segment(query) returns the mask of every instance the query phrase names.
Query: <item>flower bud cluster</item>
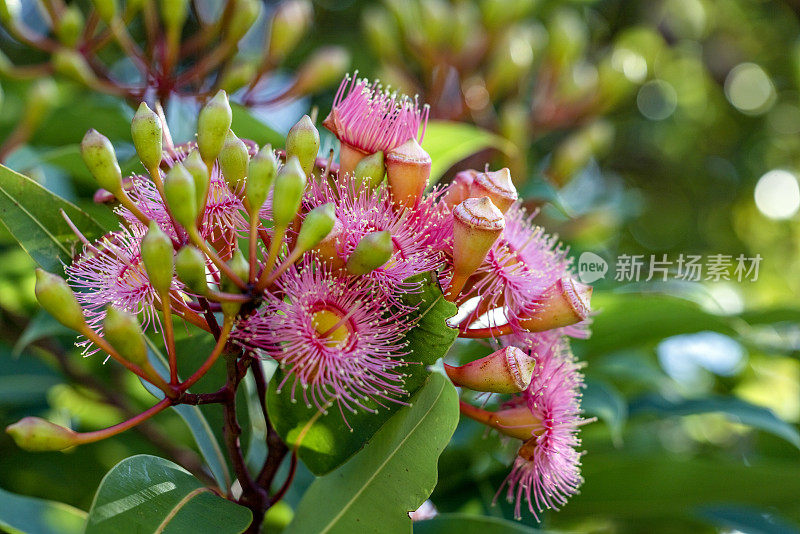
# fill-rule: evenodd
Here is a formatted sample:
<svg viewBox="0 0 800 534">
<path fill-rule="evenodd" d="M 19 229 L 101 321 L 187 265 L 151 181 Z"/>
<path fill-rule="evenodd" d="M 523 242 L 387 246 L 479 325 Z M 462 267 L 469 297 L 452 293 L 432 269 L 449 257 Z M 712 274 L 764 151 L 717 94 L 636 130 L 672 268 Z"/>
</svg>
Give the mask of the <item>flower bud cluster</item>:
<svg viewBox="0 0 800 534">
<path fill-rule="evenodd" d="M 79 333 L 86 352 L 103 352 L 164 392 L 164 403 L 179 403 L 225 350 L 230 361 L 246 364 L 258 357 L 273 358 L 281 367 L 276 379 L 278 392 L 326 413 L 334 403 L 342 414 L 374 411 L 392 402 L 405 402 L 406 337 L 420 311 L 405 296 L 420 289 L 422 275 L 438 276 L 444 298 L 461 308 L 454 325 L 461 337 L 490 339 L 492 354 L 462 365 L 444 365 L 449 378 L 461 388 L 512 397 L 493 411 L 462 403 L 463 414 L 523 443 L 508 485 L 529 485 L 536 492 L 528 508 L 558 505 L 580 485 L 577 427 L 580 423 L 579 389 L 583 381 L 565 338 L 585 333 L 591 289 L 575 281 L 565 251 L 524 214 L 509 169 L 461 172 L 449 186 L 428 190 L 431 158 L 420 144 L 428 115 L 414 100 L 361 80 L 346 78 L 325 124 L 340 140 L 339 163 L 318 157 L 321 137 L 310 116 L 305 116 L 289 131 L 283 151 L 260 146 L 232 132 L 232 111 L 226 92 L 218 91 L 199 112 L 196 142 L 173 146 L 165 124 L 145 104 L 139 107 L 130 130 L 144 173 L 123 179 L 113 146 L 102 134 L 91 129 L 81 145 L 81 155 L 98 184 L 117 204 L 120 229 L 85 245 L 66 270 L 67 279 L 37 271 L 36 295 L 43 307 L 65 325 Z M 42 421 L 24 420 L 8 430 L 19 443 L 33 449 L 61 449 L 97 439 L 105 434 L 80 434 Z M 189 378 L 179 377 L 172 319 L 187 323 L 193 335 L 212 334 L 217 346 Z M 169 377 L 160 375 L 151 365 L 145 336 L 161 333 L 169 358 Z"/>
<path fill-rule="evenodd" d="M 25 24 L 18 1 L 1 3 L 9 6 L 0 17 L 0 24 L 11 38 L 45 56 L 43 63 L 16 65 L 0 52 L 0 75 L 14 79 L 47 79 L 52 74 L 98 92 L 121 97 L 136 105 L 144 99 L 166 102 L 174 95 L 207 96 L 221 89 L 231 94 L 236 93 L 245 106 L 268 105 L 324 90 L 341 78 L 349 65 L 349 54 L 341 47 L 320 48 L 297 68 L 293 79 L 279 88 L 270 84 L 270 74 L 283 67 L 313 26 L 314 10 L 310 0 L 283 0 L 268 12 L 260 0 L 240 0 L 222 3 L 222 12 L 214 16 L 205 9 L 193 9 L 189 0 L 166 0 L 152 4 L 139 1 L 96 0 L 82 3 L 52 2 L 48 0 L 30 0 L 43 14 L 44 28 L 35 30 Z M 138 71 L 137 82 L 116 77 L 114 66 L 125 59 Z M 26 129 L 14 138 L 16 146 L 3 148 L 6 154 L 27 139 L 39 123 L 30 117 Z M 261 23 L 269 28 L 261 44 L 243 37 Z M 141 116 L 134 127 L 144 135 L 154 124 L 151 117 Z M 30 92 L 28 107 L 34 107 L 38 101 Z M 55 99 L 44 99 L 47 107 Z M 157 153 L 154 148 L 143 157 Z"/>
</svg>

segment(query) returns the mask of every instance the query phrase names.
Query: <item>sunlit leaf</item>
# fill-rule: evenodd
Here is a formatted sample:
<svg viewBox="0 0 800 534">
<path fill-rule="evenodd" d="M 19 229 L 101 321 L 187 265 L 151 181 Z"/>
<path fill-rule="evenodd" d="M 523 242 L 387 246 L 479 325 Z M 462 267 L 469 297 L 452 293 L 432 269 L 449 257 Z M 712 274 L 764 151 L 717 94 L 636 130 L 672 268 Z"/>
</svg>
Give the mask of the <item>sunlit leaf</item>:
<svg viewBox="0 0 800 534">
<path fill-rule="evenodd" d="M 384 534 L 407 533 L 411 531 L 411 521 L 407 512 L 415 510 L 424 502 L 433 490 L 437 479 L 437 460 L 457 426 L 459 415 L 457 394 L 452 384 L 440 374 L 432 374 L 426 383 L 411 400 L 410 406 L 404 407 L 381 428 L 359 454 L 338 469 L 316 480 L 311 486 L 297 508 L 295 518 L 286 530 L 285 534 L 371 532 Z"/>
<path fill-rule="evenodd" d="M 44 269 L 53 272 L 61 272 L 63 262 L 68 263 L 72 256 L 74 244 L 79 240 L 62 217 L 59 210 L 63 209 L 77 227 L 91 240 L 105 233 L 105 228 L 76 206 L 53 194 L 34 181 L 0 164 L 0 221 L 8 230 L 24 250 Z"/>
<path fill-rule="evenodd" d="M 435 185 L 448 169 L 469 156 L 488 148 L 495 148 L 509 155 L 514 153 L 517 149 L 512 143 L 493 133 L 465 123 L 433 120 L 428 122 L 422 145 L 432 158 L 432 164 L 429 185 Z"/>
<path fill-rule="evenodd" d="M 222 534 L 238 534 L 244 531 L 253 519 L 250 510 L 218 496 L 181 467 L 165 459 L 147 455 L 138 455 L 123 460 L 108 472 L 101 483 L 90 509 L 85 534 L 99 534 L 111 532 L 146 532 L 150 533 L 173 532 L 196 532 L 201 524 L 204 531 Z"/>
</svg>

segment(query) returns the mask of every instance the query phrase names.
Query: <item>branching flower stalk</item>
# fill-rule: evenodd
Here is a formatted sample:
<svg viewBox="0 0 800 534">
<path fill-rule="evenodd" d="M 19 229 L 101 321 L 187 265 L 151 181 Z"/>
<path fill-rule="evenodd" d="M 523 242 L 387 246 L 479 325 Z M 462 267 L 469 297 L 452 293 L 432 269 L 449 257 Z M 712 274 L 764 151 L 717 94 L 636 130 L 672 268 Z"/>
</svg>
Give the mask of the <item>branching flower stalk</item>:
<svg viewBox="0 0 800 534">
<path fill-rule="evenodd" d="M 35 0 L 36 13 L 41 14 L 44 29 L 40 34 L 26 25 L 18 1 L 0 0 L 0 23 L 12 39 L 45 55 L 47 59 L 37 65 L 15 65 L 0 52 L 0 76 L 15 79 L 37 79 L 35 86 L 39 92 L 56 92 L 48 74 L 70 80 L 93 91 L 123 98 L 135 106 L 142 102 L 167 104 L 173 96 L 204 100 L 221 89 L 231 94 L 238 92 L 238 101 L 247 106 L 266 106 L 289 100 L 324 89 L 339 79 L 349 66 L 349 55 L 341 47 L 325 47 L 318 50 L 299 67 L 288 83 L 273 88 L 269 81 L 283 65 L 312 26 L 314 13 L 309 0 L 286 0 L 264 15 L 261 0 L 233 0 L 223 3 L 222 13 L 213 13 L 208 5 L 190 0 L 145 1 L 92 0 L 85 11 L 75 2 Z M 0 161 L 33 133 L 44 113 L 27 113 L 18 128 L 0 147 Z M 263 26 L 265 37 L 259 50 L 243 50 L 243 38 L 256 26 Z M 46 110 L 53 99 L 31 95 L 30 110 Z M 128 62 L 137 74 L 122 79 L 116 72 Z"/>
<path fill-rule="evenodd" d="M 43 308 L 78 334 L 85 354 L 104 353 L 164 394 L 151 408 L 107 429 L 83 434 L 38 418 L 25 418 L 7 429 L 19 445 L 30 450 L 59 450 L 114 436 L 180 404 L 218 404 L 223 408 L 225 445 L 242 493 L 234 495 L 233 486 L 218 490 L 253 511 L 252 532 L 257 532 L 267 509 L 284 497 L 294 476 L 300 442 L 319 416 L 343 417 L 360 412 L 373 413 L 392 405 L 409 403 L 405 381 L 412 361 L 406 340 L 419 310 L 404 297 L 421 289 L 422 274 L 439 280 L 443 298 L 459 306 L 464 318 L 457 324 L 459 336 L 489 338 L 496 351 L 477 362 L 444 367 L 454 384 L 464 389 L 512 396 L 494 412 L 462 402 L 462 413 L 522 443 L 506 485 L 519 514 L 523 500 L 533 514 L 560 506 L 580 486 L 578 428 L 583 422 L 579 405 L 582 377 L 565 338 L 586 336 L 591 289 L 574 280 L 565 251 L 524 215 L 508 170 L 472 172 L 447 187 L 427 191 L 431 159 L 421 146 L 428 109 L 375 83 L 346 78 L 325 124 L 348 148 L 344 164 L 318 157 L 320 134 L 307 115 L 288 132 L 285 151 L 259 146 L 231 132 L 232 112 L 225 91 L 218 92 L 199 113 L 197 141 L 173 147 L 161 117 L 142 103 L 132 124 L 132 137 L 145 174 L 122 178 L 113 146 L 101 133 L 91 130 L 82 143 L 82 157 L 106 196 L 116 197 L 120 229 L 92 242 L 77 233 L 84 246 L 66 269 L 67 280 L 38 269 L 36 295 Z M 251 472 L 245 463 L 236 411 L 236 392 L 247 374 L 252 373 L 265 421 L 268 452 L 259 472 Z M 267 383 L 260 362 L 270 358 L 280 365 L 274 379 L 276 392 L 317 411 L 291 449 L 270 422 L 266 401 Z M 215 347 L 188 377 L 179 372 L 182 355 L 175 337 L 175 318 L 182 319 L 192 336 L 213 335 Z M 167 351 L 167 377 L 155 371 L 147 351 L 146 337 L 160 333 Z M 215 392 L 190 392 L 211 369 L 224 363 L 227 379 Z M 288 455 L 289 475 L 275 488 L 277 471 Z"/>
</svg>

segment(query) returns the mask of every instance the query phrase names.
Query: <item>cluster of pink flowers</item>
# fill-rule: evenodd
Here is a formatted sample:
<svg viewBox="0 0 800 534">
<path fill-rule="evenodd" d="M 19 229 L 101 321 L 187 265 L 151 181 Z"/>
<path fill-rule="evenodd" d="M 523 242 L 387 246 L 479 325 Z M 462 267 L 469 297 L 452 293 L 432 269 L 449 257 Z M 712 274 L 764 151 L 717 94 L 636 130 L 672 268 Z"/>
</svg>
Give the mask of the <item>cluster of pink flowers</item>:
<svg viewBox="0 0 800 534">
<path fill-rule="evenodd" d="M 166 147 L 155 171 L 126 179 L 124 192 L 113 192 L 120 202 L 121 229 L 85 246 L 66 270 L 90 328 L 101 333 L 106 306 L 112 305 L 139 317 L 143 329 L 160 327 L 159 309 L 213 332 L 208 316 L 223 312 L 230 342 L 252 356 L 276 359 L 284 371 L 277 389 L 325 413 L 333 405 L 343 414 L 405 401 L 406 337 L 416 310 L 402 297 L 418 289 L 413 276 L 436 271 L 445 298 L 458 305 L 464 318 L 454 325 L 463 338 L 490 338 L 498 350 L 480 361 L 446 369 L 456 386 L 509 396 L 495 413 L 463 403 L 461 412 L 523 442 L 505 484 L 519 516 L 522 500 L 533 514 L 562 505 L 581 485 L 579 441 L 581 373 L 569 350 L 567 336 L 586 335 L 590 289 L 573 279 L 567 251 L 535 224 L 519 202 L 508 170 L 460 173 L 450 185 L 426 192 L 431 159 L 420 146 L 428 109 L 410 98 L 385 91 L 379 84 L 350 78 L 343 81 L 325 125 L 341 140 L 340 165 L 317 160 L 319 137 L 312 125 L 287 143 L 287 151 L 260 150 L 254 143 L 228 137 L 224 146 L 241 147 L 236 156 L 250 161 L 275 159 L 275 186 L 261 205 L 251 206 L 250 182 L 232 179 L 237 159 L 230 155 L 205 158 L 203 141 Z M 179 268 L 166 292 L 151 285 L 141 251 L 143 238 L 156 227 L 168 236 L 178 257 L 184 248 L 195 247 L 203 256 L 204 283 L 199 288 L 183 277 Z M 170 199 L 171 175 L 188 163 L 197 150 L 208 167 L 207 192 L 191 227 Z M 287 188 L 279 184 L 283 173 L 302 167 L 296 213 L 288 224 L 268 220 L 289 202 Z M 312 214 L 320 211 L 329 226 L 310 242 L 306 241 L 319 223 Z M 239 242 L 250 239 L 250 254 L 239 252 Z M 378 154 L 378 165 L 363 165 Z"/>
</svg>

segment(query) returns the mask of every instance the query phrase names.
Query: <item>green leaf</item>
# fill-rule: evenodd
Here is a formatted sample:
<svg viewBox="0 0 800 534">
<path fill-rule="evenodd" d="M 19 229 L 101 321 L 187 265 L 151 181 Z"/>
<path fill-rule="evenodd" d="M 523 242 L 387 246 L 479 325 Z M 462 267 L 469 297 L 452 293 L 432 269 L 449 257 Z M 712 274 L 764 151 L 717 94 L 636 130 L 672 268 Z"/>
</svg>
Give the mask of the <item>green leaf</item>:
<svg viewBox="0 0 800 534">
<path fill-rule="evenodd" d="M 320 534 L 349 533 L 411 533 L 412 523 L 407 512 L 415 510 L 425 501 L 434 489 L 437 479 L 437 463 L 439 455 L 451 438 L 459 420 L 458 397 L 452 384 L 440 374 L 432 374 L 425 385 L 411 400 L 411 405 L 403 408 L 378 431 L 361 453 L 335 471 L 316 480 L 310 487 L 298 506 L 294 521 L 285 529 L 285 534 L 314 532 Z"/>
<path fill-rule="evenodd" d="M 209 424 L 199 407 L 192 405 L 180 404 L 171 407 L 183 420 L 189 429 L 217 484 L 223 489 L 229 488 L 231 480 L 225 457 Z M 150 339 L 146 338 L 148 345 L 150 362 L 156 371 L 163 377 L 169 377 L 167 361 Z M 159 400 L 164 398 L 164 393 L 152 384 L 143 380 L 140 380 L 146 389 Z M 180 356 L 181 340 L 176 340 L 176 350 Z"/>
<path fill-rule="evenodd" d="M 582 459 L 582 474 L 586 480 L 580 491 L 557 515 L 559 519 L 591 518 L 595 522 L 605 518 L 646 520 L 647 524 L 689 516 L 698 506 L 725 503 L 747 503 L 753 506 L 766 506 L 792 517 L 797 517 L 797 504 L 800 499 L 800 479 L 797 475 L 797 458 L 768 461 L 752 457 L 746 462 L 721 459 L 692 459 L 685 454 L 674 456 L 661 451 L 651 455 L 634 455 L 629 451 L 602 454 L 589 451 Z"/>
<path fill-rule="evenodd" d="M 0 488 L 0 530 L 13 534 L 79 534 L 83 531 L 87 516 L 86 512 L 62 503 L 13 494 Z"/>
<path fill-rule="evenodd" d="M 605 421 L 609 428 L 615 444 L 621 444 L 622 433 L 628 414 L 628 407 L 623 395 L 615 388 L 602 380 L 586 378 L 586 388 L 582 394 L 581 405 L 586 415 L 599 417 Z"/>
<path fill-rule="evenodd" d="M 655 413 L 659 415 L 669 416 L 674 415 L 679 416 L 718 412 L 723 414 L 735 422 L 763 430 L 784 439 L 800 449 L 800 434 L 794 426 L 784 421 L 774 414 L 770 409 L 754 405 L 736 397 L 726 397 L 716 396 L 694 399 L 670 400 L 658 394 L 650 394 L 634 401 L 630 408 L 631 415 L 642 413 Z"/>
<path fill-rule="evenodd" d="M 413 526 L 413 534 L 546 534 L 546 531 L 532 528 L 520 523 L 494 517 L 475 516 L 463 514 L 441 514 L 431 519 L 415 522 Z"/>
<path fill-rule="evenodd" d="M 180 466 L 162 458 L 148 455 L 138 455 L 127 458 L 119 463 L 105 475 L 96 494 L 89 513 L 85 534 L 114 532 L 181 533 L 195 533 L 202 524 L 203 531 L 221 534 L 237 534 L 243 532 L 253 520 L 250 510 L 216 495 Z"/>
<path fill-rule="evenodd" d="M 593 297 L 592 308 L 601 312 L 593 318 L 592 337 L 580 345 L 591 355 L 603 354 L 636 347 L 649 343 L 653 343 L 674 335 L 710 330 L 732 336 L 738 335 L 729 318 L 719 316 L 705 311 L 694 302 L 675 297 L 658 294 L 627 293 L 621 294 L 603 293 L 599 292 Z"/>
<path fill-rule="evenodd" d="M 465 123 L 433 120 L 428 122 L 422 146 L 431 155 L 432 163 L 429 185 L 433 185 L 437 183 L 448 169 L 465 158 L 487 148 L 495 148 L 510 156 L 518 150 L 513 143 L 493 133 Z"/>
<path fill-rule="evenodd" d="M 62 272 L 62 262 L 68 263 L 72 256 L 72 246 L 78 240 L 59 212 L 62 208 L 77 227 L 90 240 L 105 234 L 104 228 L 87 214 L 74 205 L 52 193 L 34 181 L 0 164 L 0 220 L 25 251 L 44 269 L 51 272 Z"/>
<path fill-rule="evenodd" d="M 238 137 L 253 140 L 260 146 L 271 144 L 275 149 L 284 146 L 284 136 L 274 130 L 257 118 L 248 110 L 239 104 L 231 103 L 232 115 L 232 122 L 231 129 Z"/>
<path fill-rule="evenodd" d="M 735 505 L 718 505 L 701 507 L 698 511 L 699 516 L 720 527 L 734 531 L 745 532 L 752 534 L 800 534 L 800 528 L 768 510 L 737 504 Z"/>
<path fill-rule="evenodd" d="M 371 413 L 362 410 L 355 414 L 347 413 L 346 423 L 336 406 L 328 410 L 328 415 L 320 415 L 315 407 L 307 407 L 301 402 L 293 403 L 289 394 L 277 394 L 277 386 L 285 376 L 277 370 L 268 390 L 268 412 L 275 429 L 291 448 L 307 426 L 298 451 L 299 456 L 314 474 L 322 475 L 336 468 L 357 452 L 402 405 L 390 402 L 388 410 L 374 403 L 368 404 L 380 411 Z M 407 294 L 404 298 L 407 304 L 417 307 L 417 311 L 409 316 L 408 321 L 417 321 L 406 337 L 409 354 L 404 360 L 421 364 L 410 364 L 405 372 L 409 375 L 405 383 L 406 390 L 412 395 L 419 389 L 430 373 L 428 367 L 445 355 L 458 333 L 446 324 L 446 320 L 456 314 L 456 307 L 443 298 L 441 291 L 435 281 L 429 280 L 421 286 L 420 292 Z"/>
</svg>

